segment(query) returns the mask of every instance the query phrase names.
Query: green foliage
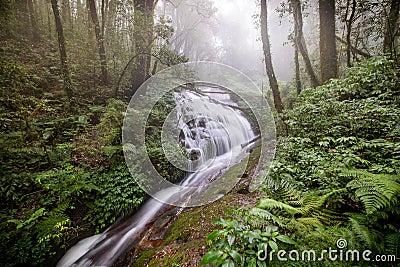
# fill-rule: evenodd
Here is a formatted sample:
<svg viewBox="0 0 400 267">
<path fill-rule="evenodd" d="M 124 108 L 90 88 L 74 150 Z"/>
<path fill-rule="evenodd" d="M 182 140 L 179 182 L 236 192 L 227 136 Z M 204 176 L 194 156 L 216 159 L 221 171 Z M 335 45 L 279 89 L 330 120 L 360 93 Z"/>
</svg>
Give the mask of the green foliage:
<svg viewBox="0 0 400 267">
<path fill-rule="evenodd" d="M 93 102 L 84 100 L 79 107 L 71 109 L 63 97 L 55 92 L 44 92 L 42 85 L 42 78 L 32 75 L 30 70 L 5 57 L 0 61 L 0 102 L 1 116 L 0 157 L 2 161 L 0 172 L 1 189 L 0 238 L 2 240 L 0 261 L 7 266 L 46 266 L 60 249 L 69 247 L 72 240 L 93 226 L 98 230 L 110 225 L 117 218 L 133 211 L 144 200 L 144 195 L 126 168 L 122 166 L 121 127 L 126 104 L 120 100 L 112 99 L 105 105 L 93 105 Z"/>
<path fill-rule="evenodd" d="M 365 208 L 366 214 L 370 215 L 379 210 L 392 206 L 396 206 L 398 203 L 398 199 L 400 195 L 400 180 L 399 176 L 383 174 L 374 174 L 363 171 L 357 170 L 355 171 L 351 171 L 351 175 L 358 177 L 354 180 L 353 180 L 347 184 L 348 189 L 354 190 L 355 198 L 360 200 Z"/>
<path fill-rule="evenodd" d="M 400 100 L 400 82 L 393 62 L 382 57 L 378 57 L 364 62 L 348 71 L 348 76 L 342 80 L 333 80 L 329 83 L 316 89 L 308 89 L 303 91 L 294 105 L 293 109 L 286 112 L 284 116 L 289 131 L 289 135 L 280 139 L 277 159 L 271 168 L 271 178 L 279 180 L 284 179 L 306 189 L 319 188 L 342 188 L 352 179 L 341 174 L 341 168 L 352 168 L 365 169 L 373 173 L 379 173 L 400 174 L 400 156 L 398 152 L 400 148 L 398 119 L 400 115 L 398 104 Z"/>
<path fill-rule="evenodd" d="M 123 122 L 123 115 L 126 109 L 126 103 L 120 100 L 114 99 L 110 99 L 105 109 L 99 124 L 97 126 L 97 130 L 99 133 L 100 141 L 104 146 L 119 145 L 120 147 L 121 141 L 122 132 L 121 130 L 121 126 Z"/>
<path fill-rule="evenodd" d="M 116 219 L 122 215 L 130 215 L 145 199 L 146 195 L 137 184 L 126 166 L 121 164 L 116 166 L 107 172 L 93 176 L 93 182 L 99 189 L 96 198 L 90 211 L 87 216 L 88 221 L 91 221 L 96 228 L 96 233 L 113 223 Z"/>
<path fill-rule="evenodd" d="M 83 201 L 86 194 L 91 192 L 93 190 L 97 190 L 97 188 L 91 183 L 90 178 L 91 173 L 86 172 L 82 169 L 75 168 L 71 165 L 67 165 L 62 169 L 57 169 L 43 172 L 36 176 L 36 184 L 41 186 L 43 189 L 48 191 L 46 196 L 47 198 L 40 201 L 41 204 L 44 205 L 50 204 L 54 202 L 61 202 L 70 201 L 75 199 Z"/>
<path fill-rule="evenodd" d="M 340 138 L 338 137 L 352 136 L 369 140 L 382 136 L 391 136 L 396 130 L 397 119 L 399 115 L 399 112 L 397 104 L 400 100 L 399 85 L 399 78 L 393 65 L 393 62 L 383 57 L 378 57 L 362 62 L 360 65 L 349 70 L 347 77 L 341 80 L 333 80 L 329 83 L 316 89 L 308 89 L 303 91 L 296 102 L 293 109 L 287 112 L 287 122 L 290 129 L 291 135 L 304 138 L 307 137 L 314 141 L 320 140 L 325 137 Z"/>
<path fill-rule="evenodd" d="M 135 182 L 140 174 L 133 178 L 124 164 L 121 142 L 121 129 L 126 103 L 117 99 L 110 99 L 113 85 L 133 53 L 138 53 L 142 43 L 153 55 L 150 61 L 157 61 L 154 67 L 155 71 L 188 59 L 167 49 L 167 42 L 174 32 L 170 20 L 158 17 L 153 26 L 155 40 L 142 41 L 150 29 L 140 19 L 140 15 L 132 17 L 133 2 L 115 3 L 106 26 L 109 30 L 104 37 L 107 49 L 106 53 L 110 86 L 99 86 L 99 65 L 94 39 L 88 37 L 88 31 L 94 35 L 94 30 L 82 16 L 85 12 L 84 7 L 78 3 L 74 27 L 67 20 L 63 20 L 68 58 L 74 92 L 74 97 L 70 104 L 63 92 L 58 49 L 54 35 L 47 27 L 54 28 L 54 21 L 48 13 L 51 9 L 50 2 L 39 5 L 33 2 L 34 12 L 28 16 L 29 8 L 26 2 L 4 0 L 0 6 L 1 35 L 0 84 L 0 159 L 2 163 L 0 169 L 1 195 L 0 230 L 1 247 L 0 263 L 7 266 L 46 266 L 54 264 L 55 252 L 71 245 L 71 238 L 79 238 L 79 234 L 101 230 L 113 223 L 118 217 L 130 214 L 143 202 L 145 195 Z M 168 169 L 165 174 L 172 180 L 179 180 L 182 175 L 167 165 L 164 155 L 155 150 L 159 143 L 152 143 L 148 148 L 156 152 L 151 155 L 161 168 Z M 33 32 L 30 25 L 36 22 L 40 39 L 32 43 L 29 39 Z M 126 21 L 118 33 L 112 29 L 122 20 Z M 165 118 L 165 111 L 161 110 L 151 118 L 156 122 L 158 115 Z M 155 128 L 160 128 L 162 124 L 154 123 Z M 131 77 L 127 77 L 128 83 L 132 82 Z M 137 167 L 137 173 L 143 172 Z"/>
<path fill-rule="evenodd" d="M 145 131 L 145 138 L 147 152 L 152 162 L 158 173 L 164 177 L 167 180 L 174 183 L 179 181 L 183 178 L 184 172 L 171 164 L 165 155 L 162 143 L 161 142 L 161 137 L 162 127 L 168 115 L 172 111 L 175 106 L 175 102 L 173 96 L 173 92 L 169 92 L 160 98 L 154 106 L 151 111 L 148 118 Z"/>
<path fill-rule="evenodd" d="M 295 242 L 286 235 L 280 235 L 277 227 L 269 225 L 261 229 L 255 228 L 252 223 L 253 215 L 248 213 L 239 213 L 239 219 L 225 219 L 221 218 L 214 222 L 222 227 L 222 229 L 213 231 L 206 238 L 206 243 L 212 246 L 204 256 L 200 265 L 212 264 L 214 266 L 266 266 L 266 262 L 257 258 L 258 253 L 265 253 L 269 248 L 276 251 L 280 249 L 278 244 L 295 244 Z"/>
<path fill-rule="evenodd" d="M 286 111 L 283 118 L 288 127 L 288 135 L 279 139 L 277 154 L 263 189 L 268 194 L 267 198 L 261 199 L 257 206 L 250 211 L 252 215 L 252 225 L 257 229 L 273 225 L 291 236 L 297 243 L 298 248 L 309 249 L 311 243 L 314 250 L 326 249 L 328 243 L 334 245 L 337 239 L 342 238 L 348 240 L 348 247 L 359 250 L 368 249 L 376 253 L 391 253 L 399 257 L 398 233 L 400 217 L 399 207 L 400 187 L 400 141 L 399 136 L 400 98 L 398 68 L 393 62 L 383 57 L 376 57 L 361 63 L 347 72 L 347 77 L 341 80 L 332 80 L 326 85 L 313 89 L 304 90 L 295 102 L 292 110 Z"/>
<path fill-rule="evenodd" d="M 85 207 L 81 205 L 91 198 L 90 192 L 97 189 L 90 181 L 90 174 L 80 169 L 77 169 L 70 165 L 66 165 L 63 169 L 57 169 L 51 170 L 37 174 L 35 180 L 34 184 L 37 190 L 26 194 L 27 189 L 23 190 L 24 195 L 20 194 L 19 202 L 25 205 L 22 208 L 10 210 L 6 213 L 1 213 L 4 220 L 1 225 L 1 237 L 4 242 L 2 248 L 4 252 L 2 256 L 8 266 L 12 266 L 20 264 L 27 265 L 38 265 L 43 264 L 46 258 L 55 254 L 53 246 L 65 247 L 76 235 L 81 229 L 77 226 L 72 225 L 71 216 L 75 209 L 84 210 Z"/>
</svg>

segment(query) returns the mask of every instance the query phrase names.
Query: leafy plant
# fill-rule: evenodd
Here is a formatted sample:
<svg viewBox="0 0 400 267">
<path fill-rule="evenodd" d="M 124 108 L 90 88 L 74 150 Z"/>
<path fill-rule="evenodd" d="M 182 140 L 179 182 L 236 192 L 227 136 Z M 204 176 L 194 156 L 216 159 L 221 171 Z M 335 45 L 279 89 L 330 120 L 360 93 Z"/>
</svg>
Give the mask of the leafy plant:
<svg viewBox="0 0 400 267">
<path fill-rule="evenodd" d="M 215 266 L 266 266 L 266 262 L 256 257 L 263 253 L 267 253 L 268 247 L 275 251 L 279 250 L 278 244 L 282 243 L 291 244 L 295 244 L 295 242 L 287 236 L 279 234 L 278 227 L 269 225 L 262 230 L 253 227 L 251 222 L 252 218 L 252 213 L 242 213 L 238 219 L 225 219 L 221 218 L 214 222 L 222 227 L 222 229 L 214 231 L 207 236 L 206 239 L 207 244 L 212 246 L 204 256 L 200 264 L 201 265 L 212 264 Z"/>
<path fill-rule="evenodd" d="M 357 66 L 348 70 L 346 78 L 339 80 L 332 80 L 327 84 L 314 89 L 303 90 L 291 109 L 281 116 L 288 128 L 288 135 L 279 138 L 277 154 L 263 188 L 268 197 L 261 199 L 257 206 L 250 211 L 252 218 L 251 224 L 254 231 L 272 225 L 287 233 L 297 242 L 298 247 L 307 249 L 309 244 L 313 243 L 313 249 L 326 249 L 326 244 L 334 244 L 338 238 L 345 238 L 351 248 L 372 250 L 377 253 L 391 253 L 399 257 L 398 243 L 400 214 L 399 210 L 400 184 L 400 145 L 398 121 L 400 114 L 399 104 L 400 98 L 400 82 L 396 64 L 384 57 L 376 57 L 361 63 Z M 223 249 L 222 245 L 213 255 L 213 260 L 220 259 Z M 333 264 L 324 261 L 319 266 Z M 243 240 L 239 242 L 243 245 L 247 242 Z M 215 240 L 212 246 L 221 241 Z M 242 215 L 239 220 L 245 220 Z"/>
<path fill-rule="evenodd" d="M 94 175 L 93 180 L 94 183 L 99 189 L 97 196 L 92 206 L 90 211 L 86 217 L 96 228 L 96 232 L 97 232 L 114 222 L 118 217 L 131 214 L 135 209 L 139 207 L 145 199 L 146 195 L 145 194 L 138 185 L 125 165 L 119 164 L 108 171 L 100 174 Z"/>
</svg>

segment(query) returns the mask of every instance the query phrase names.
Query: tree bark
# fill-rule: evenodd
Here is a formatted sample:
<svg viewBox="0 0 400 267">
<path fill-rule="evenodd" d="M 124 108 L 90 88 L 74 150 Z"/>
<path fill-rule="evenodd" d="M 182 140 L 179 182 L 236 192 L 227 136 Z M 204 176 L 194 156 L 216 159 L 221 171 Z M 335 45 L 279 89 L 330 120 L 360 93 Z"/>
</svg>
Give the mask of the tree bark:
<svg viewBox="0 0 400 267">
<path fill-rule="evenodd" d="M 101 76 L 100 78 L 103 85 L 107 85 L 108 83 L 107 63 L 106 58 L 106 54 L 104 44 L 104 39 L 102 34 L 101 31 L 97 14 L 96 5 L 94 0 L 88 0 L 89 7 L 91 15 L 92 21 L 94 25 L 95 34 L 97 42 L 101 68 Z"/>
<path fill-rule="evenodd" d="M 106 24 L 106 31 L 109 30 L 113 29 L 115 25 L 115 20 L 117 9 L 117 5 L 115 2 L 115 0 L 110 0 L 108 4 L 108 10 L 107 14 L 108 16 Z"/>
<path fill-rule="evenodd" d="M 319 0 L 319 10 L 320 32 L 320 64 L 321 76 L 322 84 L 332 78 L 336 78 L 338 69 L 337 62 L 337 55 L 335 37 L 335 0 Z"/>
<path fill-rule="evenodd" d="M 106 6 L 105 0 L 102 0 L 101 3 L 101 37 L 102 35 L 104 39 L 105 33 L 105 26 L 106 22 L 105 7 L 106 9 L 105 4 Z"/>
<path fill-rule="evenodd" d="M 39 34 L 39 29 L 37 23 L 37 21 L 32 0 L 27 0 L 27 4 L 29 12 L 29 19 L 31 24 L 32 30 L 32 37 L 33 41 L 38 41 L 40 37 Z"/>
<path fill-rule="evenodd" d="M 298 47 L 296 43 L 294 44 L 295 52 L 294 56 L 295 70 L 295 79 L 297 95 L 298 95 L 301 93 L 302 87 L 300 75 L 300 71 L 299 56 Z"/>
<path fill-rule="evenodd" d="M 71 10 L 70 1 L 68 0 L 62 0 L 61 5 L 61 15 L 64 25 L 66 25 L 69 27 L 73 26 L 72 25 L 72 19 Z"/>
<path fill-rule="evenodd" d="M 398 23 L 400 8 L 400 0 L 392 0 L 391 3 L 390 8 L 389 15 L 387 19 L 387 23 L 386 28 L 383 45 L 384 51 L 385 52 L 389 53 L 393 56 L 395 56 L 396 52 L 395 45 L 395 37 L 398 30 Z"/>
<path fill-rule="evenodd" d="M 261 35 L 265 62 L 266 70 L 273 96 L 274 102 L 275 107 L 278 113 L 282 113 L 284 109 L 281 99 L 280 94 L 279 88 L 276 77 L 274 71 L 272 61 L 270 49 L 270 43 L 268 29 L 268 24 L 267 20 L 268 18 L 267 9 L 267 5 L 266 0 L 261 0 Z"/>
<path fill-rule="evenodd" d="M 61 64 L 61 70 L 63 79 L 64 89 L 69 99 L 70 101 L 73 95 L 72 87 L 69 70 L 66 51 L 65 44 L 64 34 L 59 11 L 58 7 L 57 0 L 51 0 L 51 3 L 54 16 L 55 20 L 56 30 L 57 31 L 59 48 Z"/>
<path fill-rule="evenodd" d="M 155 5 L 157 1 L 151 0 L 134 0 L 134 7 L 135 29 L 135 54 L 142 54 L 137 58 L 135 68 L 133 72 L 133 81 L 131 87 L 124 93 L 127 98 L 131 97 L 149 76 L 150 72 L 151 64 L 151 54 L 153 39 L 154 17 L 154 11 Z"/>
<path fill-rule="evenodd" d="M 47 25 L 49 37 L 50 40 L 52 40 L 52 34 L 51 19 L 50 20 L 51 15 L 48 5 L 48 3 L 46 3 L 47 19 Z"/>
<path fill-rule="evenodd" d="M 347 44 L 346 47 L 346 57 L 347 67 L 351 67 L 352 66 L 351 61 L 351 57 L 352 51 L 351 46 L 352 48 L 351 41 L 351 36 L 352 26 L 355 14 L 356 6 L 356 0 L 352 0 L 351 10 L 350 12 L 350 16 L 351 17 L 347 18 L 348 9 L 350 8 L 350 0 L 347 0 L 346 15 L 346 24 L 347 28 L 346 39 Z"/>
<path fill-rule="evenodd" d="M 21 34 L 27 36 L 31 36 L 31 31 L 30 33 L 31 27 L 29 17 L 29 13 L 28 2 L 26 0 L 22 0 L 18 1 L 15 1 L 16 13 L 16 19 L 23 23 L 16 24 L 22 28 L 17 27 L 17 31 Z M 13 3 L 15 2 L 11 2 L 9 3 Z M 3 5 L 3 3 L 0 4 Z"/>
<path fill-rule="evenodd" d="M 320 85 L 320 83 L 316 75 L 311 63 L 306 45 L 305 40 L 302 29 L 303 27 L 301 4 L 300 0 L 291 0 L 291 3 L 293 11 L 294 20 L 295 36 L 296 40 L 295 41 L 298 47 L 299 51 L 302 56 L 305 66 L 307 74 L 309 77 L 310 83 L 313 88 L 314 88 Z"/>
</svg>

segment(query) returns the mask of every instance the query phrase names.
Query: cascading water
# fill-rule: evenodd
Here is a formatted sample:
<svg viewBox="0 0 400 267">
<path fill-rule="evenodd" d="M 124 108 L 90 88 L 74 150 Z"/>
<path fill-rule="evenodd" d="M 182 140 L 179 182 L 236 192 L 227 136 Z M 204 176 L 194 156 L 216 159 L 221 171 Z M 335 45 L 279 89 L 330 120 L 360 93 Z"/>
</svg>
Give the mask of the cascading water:
<svg viewBox="0 0 400 267">
<path fill-rule="evenodd" d="M 238 105 L 231 99 L 230 94 L 216 87 L 204 86 L 199 86 L 202 93 L 186 90 L 174 93 L 177 109 L 178 125 L 181 130 L 179 141 L 186 149 L 190 161 L 189 172 L 180 185 L 188 189 L 184 194 L 190 194 L 207 184 L 234 163 L 242 159 L 245 155 L 243 145 L 248 143 L 254 136 L 250 124 L 239 109 L 234 108 Z M 58 267 L 77 266 L 111 266 L 130 249 L 136 246 L 141 242 L 146 231 L 155 220 L 171 207 L 154 199 L 149 199 L 134 215 L 116 223 L 101 234 L 90 237 L 81 241 L 69 250 L 58 263 Z M 158 192 L 159 196 L 163 195 L 162 199 L 170 199 L 169 203 L 174 203 L 174 198 L 179 198 L 182 192 L 178 192 L 176 188 L 171 187 Z"/>
</svg>

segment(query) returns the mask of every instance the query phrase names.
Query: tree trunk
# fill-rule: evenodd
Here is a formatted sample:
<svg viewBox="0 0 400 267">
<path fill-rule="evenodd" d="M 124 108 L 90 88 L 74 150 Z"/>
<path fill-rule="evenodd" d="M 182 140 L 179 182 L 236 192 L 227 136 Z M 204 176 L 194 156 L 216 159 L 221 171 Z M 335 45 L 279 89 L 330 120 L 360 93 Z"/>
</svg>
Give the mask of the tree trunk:
<svg viewBox="0 0 400 267">
<path fill-rule="evenodd" d="M 271 55 L 270 48 L 270 43 L 268 31 L 268 24 L 267 20 L 268 18 L 267 9 L 267 5 L 266 0 L 261 0 L 261 33 L 263 48 L 265 62 L 266 70 L 269 81 L 272 91 L 274 102 L 275 107 L 278 113 L 282 113 L 284 108 L 281 100 L 280 93 L 276 77 L 274 72 Z"/>
<path fill-rule="evenodd" d="M 16 30 L 21 34 L 28 37 L 32 35 L 30 31 L 31 30 L 29 17 L 29 13 L 28 2 L 25 0 L 21 0 L 19 1 L 14 1 L 9 3 L 13 3 L 15 2 L 16 11 L 16 19 L 23 23 L 20 23 L 15 25 L 19 26 Z M 1 6 L 4 3 L 0 3 Z M 11 24 L 12 26 L 12 21 Z"/>
<path fill-rule="evenodd" d="M 116 0 L 110 0 L 107 5 L 106 13 L 106 17 L 107 17 L 105 21 L 104 38 L 105 38 L 106 46 L 109 47 L 117 40 L 122 43 L 124 42 L 122 37 L 118 37 L 117 28 L 116 30 L 115 24 L 116 26 L 117 9 L 117 5 Z"/>
<path fill-rule="evenodd" d="M 46 3 L 47 19 L 47 25 L 49 37 L 50 40 L 52 40 L 52 29 L 51 24 L 50 13 L 51 15 L 48 5 L 48 3 Z"/>
<path fill-rule="evenodd" d="M 134 54 L 143 54 L 138 57 L 136 62 L 136 66 L 133 72 L 133 81 L 131 87 L 125 93 L 126 97 L 131 97 L 149 76 L 150 72 L 151 64 L 151 54 L 153 39 L 154 17 L 154 10 L 156 1 L 152 0 L 135 0 L 134 3 L 135 33 L 134 32 L 135 39 L 135 43 Z"/>
<path fill-rule="evenodd" d="M 347 28 L 346 39 L 347 44 L 346 47 L 346 57 L 347 67 L 351 67 L 352 66 L 351 61 L 351 57 L 352 51 L 351 46 L 352 48 L 351 41 L 351 36 L 352 26 L 355 14 L 356 6 L 356 0 L 352 0 L 351 10 L 350 12 L 350 16 L 351 17 L 347 18 L 348 9 L 350 8 L 350 0 L 347 0 L 346 15 L 346 24 Z"/>
<path fill-rule="evenodd" d="M 58 7 L 57 0 L 51 0 L 51 3 L 54 16 L 55 20 L 56 30 L 57 31 L 59 48 L 61 64 L 61 70 L 63 79 L 64 89 L 69 99 L 70 101 L 73 95 L 72 87 L 69 70 L 68 65 L 65 43 L 64 34 L 59 11 Z"/>
<path fill-rule="evenodd" d="M 82 0 L 77 0 L 76 9 L 76 16 L 77 22 L 78 20 L 80 24 L 81 23 L 85 21 L 85 13 L 83 5 L 84 4 L 80 1 Z"/>
<path fill-rule="evenodd" d="M 101 76 L 100 78 L 103 85 L 107 85 L 108 83 L 107 65 L 105 48 L 104 45 L 104 40 L 100 27 L 96 9 L 96 5 L 94 0 L 88 0 L 89 7 L 91 15 L 92 21 L 94 25 L 95 34 L 97 42 L 101 68 Z"/>
<path fill-rule="evenodd" d="M 61 5 L 61 15 L 64 25 L 67 25 L 67 28 L 72 26 L 72 19 L 71 10 L 70 1 L 68 0 L 62 0 Z"/>
<path fill-rule="evenodd" d="M 84 15 L 84 20 L 87 26 L 87 36 L 88 34 L 87 43 L 87 47 L 88 51 L 95 52 L 91 50 L 93 49 L 94 45 L 92 44 L 96 42 L 95 37 L 94 30 L 94 26 L 91 17 L 91 13 L 89 1 L 91 0 L 86 0 L 85 11 Z"/>
<path fill-rule="evenodd" d="M 301 92 L 302 86 L 301 84 L 300 71 L 299 56 L 298 47 L 296 43 L 294 44 L 295 52 L 294 58 L 295 68 L 295 79 L 297 95 L 299 95 Z"/>
<path fill-rule="evenodd" d="M 108 10 L 107 14 L 108 16 L 106 24 L 106 31 L 110 29 L 110 30 L 114 28 L 115 24 L 115 19 L 117 11 L 117 5 L 115 2 L 115 0 L 110 0 L 108 4 Z"/>
<path fill-rule="evenodd" d="M 335 0 L 319 0 L 319 9 L 320 31 L 320 61 L 321 79 L 323 83 L 327 81 L 332 78 L 336 78 L 338 69 L 337 62 L 337 55 L 335 37 Z"/>
<path fill-rule="evenodd" d="M 295 36 L 296 40 L 295 41 L 302 56 L 306 69 L 307 74 L 309 77 L 311 86 L 314 88 L 320 85 L 320 83 L 316 75 L 311 63 L 306 45 L 302 30 L 303 26 L 302 13 L 300 0 L 291 0 L 292 7 L 293 11 L 294 20 Z"/>
<path fill-rule="evenodd" d="M 39 30 L 37 24 L 37 22 L 34 9 L 33 2 L 32 0 L 27 0 L 28 7 L 29 13 L 29 19 L 31 24 L 32 30 L 32 38 L 34 41 L 38 41 L 39 39 Z"/>
<path fill-rule="evenodd" d="M 395 45 L 395 39 L 396 33 L 398 30 L 398 23 L 400 8 L 400 0 L 392 0 L 391 3 L 390 8 L 389 15 L 387 19 L 387 23 L 386 28 L 383 45 L 384 51 L 385 52 L 389 53 L 393 56 L 395 56 L 396 52 Z"/>
<path fill-rule="evenodd" d="M 102 0 L 101 3 L 101 37 L 102 35 L 104 39 L 105 33 L 105 26 L 106 22 L 105 7 L 106 9 L 105 4 L 106 6 L 105 1 L 106 0 Z"/>
</svg>

